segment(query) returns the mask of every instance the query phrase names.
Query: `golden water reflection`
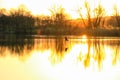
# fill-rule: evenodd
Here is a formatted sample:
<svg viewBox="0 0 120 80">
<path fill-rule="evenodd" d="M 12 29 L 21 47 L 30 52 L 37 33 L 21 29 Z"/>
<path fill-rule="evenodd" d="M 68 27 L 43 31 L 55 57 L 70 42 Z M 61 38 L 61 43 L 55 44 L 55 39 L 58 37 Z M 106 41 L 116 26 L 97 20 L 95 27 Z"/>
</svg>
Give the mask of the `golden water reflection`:
<svg viewBox="0 0 120 80">
<path fill-rule="evenodd" d="M 57 37 L 53 38 L 49 38 L 35 39 L 31 41 L 31 39 L 23 41 L 24 40 L 20 41 L 18 39 L 16 44 L 15 42 L 14 45 L 9 43 L 9 46 L 7 43 L 3 45 L 1 41 L 0 48 L 0 76 L 1 74 L 0 80 L 120 80 L 119 73 L 120 75 L 120 42 L 119 38 L 88 38 L 90 39 L 84 38 L 69 38 L 69 41 L 65 41 L 64 37 Z M 22 44 L 20 42 L 25 43 L 21 45 Z M 18 50 L 20 51 L 18 53 L 17 49 Z"/>
</svg>

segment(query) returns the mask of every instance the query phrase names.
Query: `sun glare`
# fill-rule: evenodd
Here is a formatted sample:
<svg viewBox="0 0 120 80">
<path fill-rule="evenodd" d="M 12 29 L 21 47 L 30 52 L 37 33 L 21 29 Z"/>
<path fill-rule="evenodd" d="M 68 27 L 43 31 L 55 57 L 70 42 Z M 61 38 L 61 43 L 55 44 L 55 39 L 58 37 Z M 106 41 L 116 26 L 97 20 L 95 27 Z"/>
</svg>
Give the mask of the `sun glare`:
<svg viewBox="0 0 120 80">
<path fill-rule="evenodd" d="M 86 35 L 82 35 L 82 39 L 86 39 L 88 37 Z"/>
</svg>

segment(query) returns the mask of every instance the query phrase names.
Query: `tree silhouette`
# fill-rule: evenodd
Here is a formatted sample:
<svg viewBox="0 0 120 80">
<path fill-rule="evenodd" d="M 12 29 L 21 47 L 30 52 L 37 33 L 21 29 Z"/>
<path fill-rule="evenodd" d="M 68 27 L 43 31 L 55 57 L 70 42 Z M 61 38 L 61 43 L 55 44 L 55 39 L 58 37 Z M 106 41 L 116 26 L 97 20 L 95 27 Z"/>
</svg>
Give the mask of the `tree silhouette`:
<svg viewBox="0 0 120 80">
<path fill-rule="evenodd" d="M 115 4 L 113 8 L 114 12 L 113 15 L 116 21 L 117 25 L 117 27 L 120 27 L 120 12 Z"/>
<path fill-rule="evenodd" d="M 34 22 L 35 24 L 33 16 L 31 15 L 29 10 L 23 5 L 21 5 L 17 8 L 19 9 L 11 9 L 8 14 L 7 11 L 5 9 L 1 9 L 0 14 L 0 27 L 1 33 L 7 33 L 22 34 L 30 34 L 34 32 L 32 31 L 34 27 Z"/>
<path fill-rule="evenodd" d="M 102 28 L 104 24 L 104 20 L 103 17 L 105 13 L 105 10 L 99 2 L 99 5 L 94 9 L 94 13 L 93 26 L 94 28 L 102 26 Z M 103 25 L 102 23 L 103 21 Z"/>
</svg>

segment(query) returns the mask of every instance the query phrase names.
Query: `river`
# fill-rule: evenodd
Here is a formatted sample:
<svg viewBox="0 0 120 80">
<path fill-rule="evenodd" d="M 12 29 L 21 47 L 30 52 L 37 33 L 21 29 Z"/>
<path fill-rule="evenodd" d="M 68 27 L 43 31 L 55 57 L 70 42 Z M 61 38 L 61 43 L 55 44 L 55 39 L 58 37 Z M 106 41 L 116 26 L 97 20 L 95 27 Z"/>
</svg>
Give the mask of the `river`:
<svg viewBox="0 0 120 80">
<path fill-rule="evenodd" d="M 34 36 L 34 38 L 8 38 L 0 39 L 0 80 L 120 80 L 120 38 L 118 37 L 97 37 L 77 36 L 67 36 L 69 37 L 61 36 L 56 36 L 58 37 L 52 36 Z"/>
</svg>

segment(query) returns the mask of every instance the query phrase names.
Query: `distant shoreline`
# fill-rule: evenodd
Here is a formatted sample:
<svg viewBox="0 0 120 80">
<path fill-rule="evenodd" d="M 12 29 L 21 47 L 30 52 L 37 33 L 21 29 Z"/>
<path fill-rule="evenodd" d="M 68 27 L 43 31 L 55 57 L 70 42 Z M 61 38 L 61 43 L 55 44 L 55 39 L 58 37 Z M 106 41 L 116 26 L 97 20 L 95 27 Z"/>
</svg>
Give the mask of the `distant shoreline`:
<svg viewBox="0 0 120 80">
<path fill-rule="evenodd" d="M 76 31 L 76 34 L 75 32 L 71 33 L 73 32 L 68 32 L 64 33 L 59 31 L 60 32 L 56 34 L 56 32 L 52 32 L 51 34 L 51 32 L 45 33 L 41 33 L 37 34 L 39 33 L 29 34 L 23 34 L 25 33 L 21 34 L 23 33 L 18 34 L 12 33 L 0 33 L 0 36 L 1 38 L 5 36 L 10 36 L 8 37 L 12 36 L 10 37 L 15 36 L 25 37 L 27 35 L 32 36 L 36 35 L 40 36 L 38 35 L 43 36 L 80 36 L 84 35 L 92 37 L 120 37 L 120 30 L 118 29 L 102 29 L 98 28 L 100 29 L 81 29 L 83 30 L 79 29 L 81 30 Z"/>
</svg>

